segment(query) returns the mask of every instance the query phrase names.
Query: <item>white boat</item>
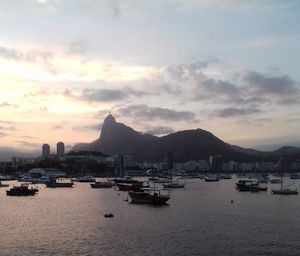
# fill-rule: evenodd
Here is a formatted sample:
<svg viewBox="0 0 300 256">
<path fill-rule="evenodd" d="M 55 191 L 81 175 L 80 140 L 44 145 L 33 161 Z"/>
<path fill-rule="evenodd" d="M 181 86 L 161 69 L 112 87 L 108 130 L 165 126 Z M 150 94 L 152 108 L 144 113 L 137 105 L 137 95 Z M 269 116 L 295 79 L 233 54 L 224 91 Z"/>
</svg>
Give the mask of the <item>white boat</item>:
<svg viewBox="0 0 300 256">
<path fill-rule="evenodd" d="M 163 186 L 165 188 L 184 188 L 185 186 L 185 184 L 184 183 L 177 180 L 178 181 L 172 181 L 169 183 L 164 183 Z"/>
<path fill-rule="evenodd" d="M 289 195 L 294 195 L 298 194 L 298 190 L 296 189 L 284 188 L 283 183 L 283 175 L 281 175 L 281 180 L 280 184 L 281 184 L 279 189 L 273 189 L 271 190 L 273 194 Z"/>
</svg>

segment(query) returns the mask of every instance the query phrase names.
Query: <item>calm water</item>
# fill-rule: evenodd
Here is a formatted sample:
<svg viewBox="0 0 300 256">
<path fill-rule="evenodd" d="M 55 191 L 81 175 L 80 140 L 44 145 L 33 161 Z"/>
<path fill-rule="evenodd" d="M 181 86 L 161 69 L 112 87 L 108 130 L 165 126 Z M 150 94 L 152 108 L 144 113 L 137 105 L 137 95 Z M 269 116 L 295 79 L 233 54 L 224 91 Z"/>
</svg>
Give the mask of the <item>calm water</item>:
<svg viewBox="0 0 300 256">
<path fill-rule="evenodd" d="M 186 189 L 172 190 L 169 205 L 160 207 L 131 204 L 125 201 L 128 195 L 124 192 L 119 193 L 113 189 L 91 189 L 89 184 L 77 183 L 74 188 L 46 188 L 41 186 L 40 193 L 33 197 L 8 197 L 5 193 L 6 188 L 0 188 L 0 255 L 144 255 L 296 255 L 300 255 L 300 195 L 288 196 L 273 195 L 269 192 L 252 193 L 248 192 L 237 192 L 234 188 L 235 180 L 225 180 L 214 183 L 207 183 L 202 180 L 186 180 Z M 103 215 L 108 212 L 112 212 L 115 218 L 106 219 Z"/>
</svg>

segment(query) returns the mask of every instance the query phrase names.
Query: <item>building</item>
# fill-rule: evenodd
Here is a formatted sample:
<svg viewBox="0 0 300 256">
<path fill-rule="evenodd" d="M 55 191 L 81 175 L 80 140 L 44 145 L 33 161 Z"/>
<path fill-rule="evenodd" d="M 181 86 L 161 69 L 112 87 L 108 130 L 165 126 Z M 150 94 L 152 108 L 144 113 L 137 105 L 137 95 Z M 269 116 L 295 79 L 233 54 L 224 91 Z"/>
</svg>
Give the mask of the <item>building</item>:
<svg viewBox="0 0 300 256">
<path fill-rule="evenodd" d="M 169 170 L 175 169 L 174 168 L 174 157 L 173 152 L 169 152 L 167 156 L 168 160 L 167 158 L 168 162 L 168 166 Z"/>
<path fill-rule="evenodd" d="M 215 156 L 210 156 L 209 159 L 209 163 L 211 167 L 211 170 L 214 172 L 218 172 L 222 171 L 222 156 L 220 155 L 213 155 Z"/>
<path fill-rule="evenodd" d="M 58 142 L 57 145 L 57 157 L 59 157 L 64 156 L 65 152 L 65 146 L 63 142 Z"/>
<path fill-rule="evenodd" d="M 50 148 L 49 144 L 43 144 L 42 149 L 42 156 L 45 158 L 49 158 L 50 156 Z"/>
</svg>

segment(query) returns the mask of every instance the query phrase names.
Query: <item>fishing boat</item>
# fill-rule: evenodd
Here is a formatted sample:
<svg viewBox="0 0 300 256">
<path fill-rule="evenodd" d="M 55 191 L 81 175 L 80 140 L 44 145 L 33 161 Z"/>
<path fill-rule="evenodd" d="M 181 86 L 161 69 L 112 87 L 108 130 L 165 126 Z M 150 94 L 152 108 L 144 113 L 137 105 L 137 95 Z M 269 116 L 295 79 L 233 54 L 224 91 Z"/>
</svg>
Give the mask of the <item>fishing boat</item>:
<svg viewBox="0 0 300 256">
<path fill-rule="evenodd" d="M 64 188 L 68 187 L 68 188 L 72 187 L 74 183 L 70 181 L 63 179 L 50 179 L 50 181 L 45 183 L 47 187 L 53 188 L 60 187 L 66 187 Z"/>
<path fill-rule="evenodd" d="M 236 184 L 236 189 L 242 192 L 246 191 L 255 192 L 263 191 L 267 191 L 268 187 L 266 186 L 260 186 L 258 182 L 254 180 L 245 179 L 243 180 L 239 180 Z"/>
<path fill-rule="evenodd" d="M 144 189 L 141 191 L 130 191 L 128 192 L 131 199 L 131 203 L 144 204 L 149 204 L 162 205 L 167 203 L 167 202 L 170 198 L 170 194 L 168 190 L 154 189 Z"/>
<path fill-rule="evenodd" d="M 294 195 L 298 194 L 298 190 L 296 189 L 284 188 L 283 183 L 283 175 L 281 175 L 280 189 L 272 189 L 272 193 L 274 194 L 289 195 Z"/>
<path fill-rule="evenodd" d="M 28 184 L 22 184 L 19 186 L 14 186 L 9 190 L 6 191 L 6 194 L 9 196 L 26 196 L 35 195 L 39 190 L 36 188 L 31 187 L 29 188 Z"/>
<path fill-rule="evenodd" d="M 94 183 L 90 183 L 91 188 L 112 188 L 114 184 L 112 182 L 108 182 L 98 181 Z"/>
</svg>

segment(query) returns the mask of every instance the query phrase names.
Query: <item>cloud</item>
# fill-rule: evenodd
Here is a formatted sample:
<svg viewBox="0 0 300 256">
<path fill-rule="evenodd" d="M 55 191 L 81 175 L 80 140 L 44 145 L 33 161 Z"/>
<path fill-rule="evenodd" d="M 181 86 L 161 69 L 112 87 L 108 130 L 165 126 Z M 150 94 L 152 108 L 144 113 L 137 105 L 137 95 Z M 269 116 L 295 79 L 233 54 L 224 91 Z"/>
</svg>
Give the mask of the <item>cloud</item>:
<svg viewBox="0 0 300 256">
<path fill-rule="evenodd" d="M 101 122 L 100 124 L 86 125 L 79 126 L 75 126 L 74 125 L 73 130 L 79 132 L 96 131 L 100 131 L 102 129 L 102 125 L 103 125 Z"/>
<path fill-rule="evenodd" d="M 23 55 L 18 51 L 14 49 L 8 48 L 1 46 L 0 47 L 0 58 L 8 59 L 17 60 L 23 59 Z"/>
<path fill-rule="evenodd" d="M 256 114 L 261 112 L 262 111 L 256 108 L 225 108 L 220 110 L 215 111 L 217 115 L 218 116 L 223 118 L 239 116 L 242 116 Z"/>
<path fill-rule="evenodd" d="M 17 131 L 16 127 L 12 126 L 7 127 L 3 126 L 0 126 L 0 130 L 7 131 Z"/>
<path fill-rule="evenodd" d="M 125 100 L 131 97 L 140 97 L 152 94 L 148 92 L 143 90 L 137 90 L 127 86 L 126 86 L 121 89 L 85 89 L 78 93 L 76 92 L 72 92 L 71 90 L 67 89 L 63 92 L 64 96 L 73 98 L 78 100 L 92 103 L 97 102 L 113 102 Z"/>
<path fill-rule="evenodd" d="M 261 96 L 266 97 L 270 99 L 276 99 L 277 103 L 284 104 L 289 104 L 300 103 L 299 99 L 300 93 L 299 84 L 298 84 L 288 76 L 269 76 L 256 72 L 252 71 L 245 74 L 242 80 L 246 83 L 249 93 L 254 96 Z"/>
<path fill-rule="evenodd" d="M 51 128 L 55 130 L 63 129 L 63 126 L 61 125 L 55 125 Z"/>
<path fill-rule="evenodd" d="M 34 143 L 26 141 L 14 141 L 20 144 L 22 146 L 32 148 L 41 148 L 42 146 L 42 144 L 38 143 Z"/>
<path fill-rule="evenodd" d="M 18 105 L 5 102 L 1 103 L 0 102 L 0 107 L 12 107 L 17 108 L 18 106 Z"/>
<path fill-rule="evenodd" d="M 132 105 L 118 109 L 118 113 L 122 116 L 125 116 L 132 117 L 144 120 L 155 120 L 176 121 L 190 121 L 195 119 L 195 115 L 193 112 L 187 111 L 177 111 L 172 109 L 156 107 L 150 107 L 146 105 L 141 104 L 139 105 Z"/>
<path fill-rule="evenodd" d="M 155 126 L 157 127 L 149 127 L 147 131 L 145 133 L 151 134 L 154 135 L 163 135 L 171 133 L 175 132 L 174 131 L 171 127 L 159 126 Z"/>
<path fill-rule="evenodd" d="M 5 137 L 9 134 L 2 132 L 0 132 L 0 137 L 3 138 L 1 137 Z"/>
</svg>

